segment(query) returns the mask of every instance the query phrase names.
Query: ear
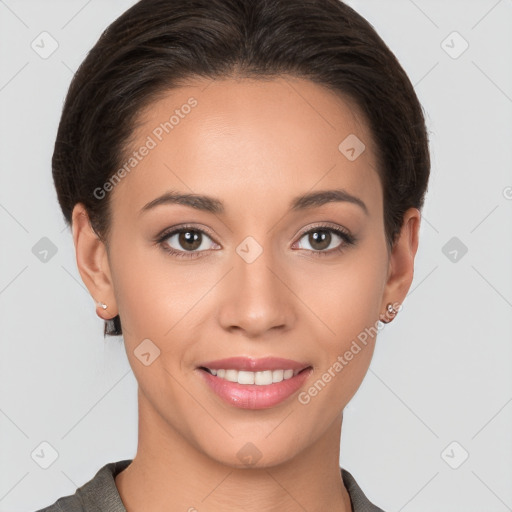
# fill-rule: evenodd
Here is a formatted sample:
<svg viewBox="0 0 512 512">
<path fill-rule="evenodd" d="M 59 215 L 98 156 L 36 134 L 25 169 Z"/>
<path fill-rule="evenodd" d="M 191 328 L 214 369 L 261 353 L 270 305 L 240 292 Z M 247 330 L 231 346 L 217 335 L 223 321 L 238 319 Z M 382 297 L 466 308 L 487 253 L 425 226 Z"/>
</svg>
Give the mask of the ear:
<svg viewBox="0 0 512 512">
<path fill-rule="evenodd" d="M 394 304 L 395 309 L 399 308 L 404 301 L 413 279 L 414 271 L 414 260 L 417 250 L 419 242 L 419 230 L 421 219 L 421 212 L 416 208 L 410 208 L 404 214 L 402 227 L 399 236 L 394 245 L 391 251 L 389 265 L 388 276 L 381 306 L 381 310 L 386 314 L 387 303 Z M 388 316 L 388 319 L 393 318 Z"/>
<path fill-rule="evenodd" d="M 77 266 L 82 279 L 95 301 L 97 315 L 105 320 L 113 318 L 118 314 L 110 268 L 106 246 L 93 230 L 86 208 L 82 203 L 77 203 L 73 209 L 72 216 L 72 230 L 76 256 Z M 107 306 L 106 310 L 99 306 L 97 302 L 104 302 Z"/>
</svg>

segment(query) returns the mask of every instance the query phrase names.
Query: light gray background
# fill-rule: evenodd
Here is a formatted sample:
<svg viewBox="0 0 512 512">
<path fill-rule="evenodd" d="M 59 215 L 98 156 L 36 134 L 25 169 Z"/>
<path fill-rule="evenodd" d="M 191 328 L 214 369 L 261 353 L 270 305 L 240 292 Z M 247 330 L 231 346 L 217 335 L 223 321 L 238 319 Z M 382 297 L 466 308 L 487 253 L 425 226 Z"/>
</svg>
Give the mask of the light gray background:
<svg viewBox="0 0 512 512">
<path fill-rule="evenodd" d="M 426 111 L 432 149 L 432 175 L 423 216 L 413 284 L 399 316 L 380 333 L 371 367 L 357 394 L 345 410 L 340 464 L 351 471 L 369 498 L 388 512 L 453 511 L 512 511 L 512 236 L 512 0 L 353 0 L 348 2 L 373 24 L 404 66 Z M 136 382 L 128 363 L 121 338 L 102 338 L 103 324 L 77 270 L 71 233 L 64 224 L 53 187 L 50 162 L 62 104 L 73 74 L 104 28 L 131 5 L 133 0 L 0 1 L 0 135 L 1 153 L 0 222 L 2 228 L 0 290 L 1 332 L 0 373 L 0 511 L 29 511 L 49 504 L 89 480 L 103 464 L 135 456 L 137 427 Z M 49 32 L 60 46 L 48 59 L 41 58 L 30 46 L 43 30 Z M 31 456 L 46 440 L 59 454 L 48 470 L 40 467 Z M 56 254 L 43 263 L 31 250 L 45 236 L 56 246 Z M 452 246 L 442 249 L 455 236 L 469 251 L 453 261 Z M 458 58 L 451 57 L 462 48 L 463 41 L 449 34 L 456 30 L 470 45 Z M 451 467 L 460 464 L 466 451 L 470 455 L 456 470 Z"/>
</svg>

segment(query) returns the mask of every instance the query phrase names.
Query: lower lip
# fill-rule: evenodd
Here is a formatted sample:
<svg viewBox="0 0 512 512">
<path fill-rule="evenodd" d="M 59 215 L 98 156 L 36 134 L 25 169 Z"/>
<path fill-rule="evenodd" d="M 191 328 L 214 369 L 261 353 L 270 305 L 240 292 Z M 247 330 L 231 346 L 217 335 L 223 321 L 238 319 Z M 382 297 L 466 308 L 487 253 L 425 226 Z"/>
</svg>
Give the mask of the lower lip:
<svg viewBox="0 0 512 512">
<path fill-rule="evenodd" d="M 197 368 L 209 387 L 222 399 L 233 406 L 244 409 L 264 409 L 276 406 L 298 391 L 312 372 L 312 368 L 308 368 L 295 376 L 277 383 L 273 383 L 268 385 L 248 385 L 231 382 L 215 376 L 204 370 Z"/>
</svg>

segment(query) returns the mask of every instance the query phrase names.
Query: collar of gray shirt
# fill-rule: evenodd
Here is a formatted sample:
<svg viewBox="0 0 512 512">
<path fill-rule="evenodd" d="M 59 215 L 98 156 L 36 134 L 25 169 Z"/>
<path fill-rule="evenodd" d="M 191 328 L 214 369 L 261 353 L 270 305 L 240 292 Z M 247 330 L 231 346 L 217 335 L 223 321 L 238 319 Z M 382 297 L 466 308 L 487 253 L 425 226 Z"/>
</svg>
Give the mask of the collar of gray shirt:
<svg viewBox="0 0 512 512">
<path fill-rule="evenodd" d="M 114 479 L 116 475 L 122 471 L 131 463 L 132 458 L 120 461 L 108 463 L 101 468 L 91 480 L 79 487 L 73 495 L 61 497 L 54 504 L 35 512 L 127 512 L 119 495 Z M 350 472 L 340 467 L 343 482 L 349 494 L 352 506 L 352 512 L 385 512 L 369 501 Z"/>
</svg>

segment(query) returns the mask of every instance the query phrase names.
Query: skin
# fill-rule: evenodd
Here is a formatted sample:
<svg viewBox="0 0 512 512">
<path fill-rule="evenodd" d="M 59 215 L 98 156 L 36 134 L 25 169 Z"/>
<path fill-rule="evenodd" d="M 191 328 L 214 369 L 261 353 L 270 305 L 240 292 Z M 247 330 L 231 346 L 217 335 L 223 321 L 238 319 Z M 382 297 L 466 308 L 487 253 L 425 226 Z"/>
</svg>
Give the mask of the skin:
<svg viewBox="0 0 512 512">
<path fill-rule="evenodd" d="M 107 246 L 93 233 L 83 204 L 75 205 L 72 222 L 78 269 L 92 296 L 109 306 L 96 312 L 104 319 L 120 314 L 128 358 L 138 383 L 139 428 L 138 449 L 131 465 L 114 479 L 127 510 L 182 511 L 351 511 L 350 499 L 340 476 L 339 457 L 343 409 L 358 389 L 368 369 L 377 337 L 370 337 L 359 353 L 307 404 L 300 404 L 296 394 L 277 406 L 261 410 L 239 409 L 221 401 L 203 382 L 196 368 L 203 362 L 237 355 L 259 357 L 274 355 L 312 364 L 313 372 L 300 391 L 307 390 L 348 349 L 359 334 L 382 318 L 388 303 L 401 304 L 411 286 L 421 214 L 415 207 L 405 212 L 401 235 L 389 253 L 384 232 L 382 187 L 376 170 L 375 147 L 366 123 L 354 105 L 318 84 L 289 76 L 269 80 L 227 79 L 210 82 L 198 80 L 173 91 L 144 110 L 131 149 L 136 151 L 158 125 L 192 96 L 199 103 L 110 193 L 113 229 Z M 185 259 L 170 255 L 154 239 L 165 229 L 185 223 L 212 231 L 203 235 L 197 258 Z M 213 196 L 225 204 L 225 213 L 214 214 L 178 204 L 161 205 L 140 215 L 142 206 L 169 190 Z M 368 214 L 351 202 L 331 202 L 310 210 L 289 211 L 290 200 L 307 192 L 342 188 L 366 203 Z M 358 240 L 349 246 L 335 232 L 323 246 L 306 233 L 320 223 L 345 228 Z M 355 161 L 349 161 L 337 146 L 350 134 L 355 134 L 367 147 Z M 249 265 L 235 250 L 248 235 L 261 245 L 263 253 Z M 160 355 L 148 366 L 143 365 L 133 352 L 147 337 L 160 349 Z M 236 453 L 250 441 L 262 455 L 252 466 L 244 465 Z M 187 252 L 176 235 L 166 241 L 177 251 Z"/>
</svg>

